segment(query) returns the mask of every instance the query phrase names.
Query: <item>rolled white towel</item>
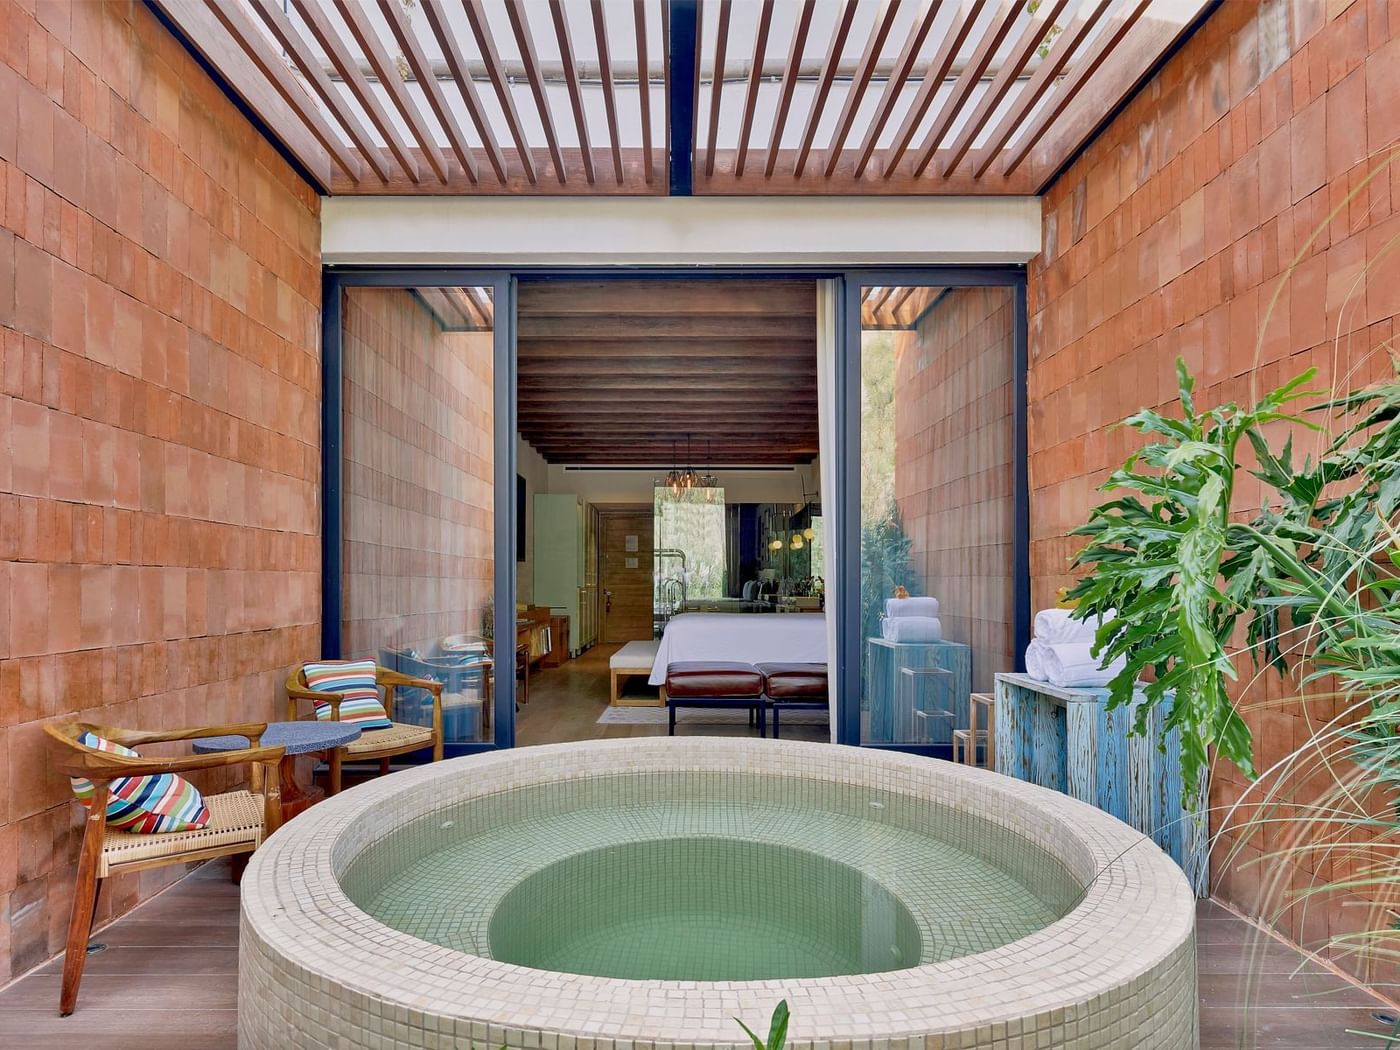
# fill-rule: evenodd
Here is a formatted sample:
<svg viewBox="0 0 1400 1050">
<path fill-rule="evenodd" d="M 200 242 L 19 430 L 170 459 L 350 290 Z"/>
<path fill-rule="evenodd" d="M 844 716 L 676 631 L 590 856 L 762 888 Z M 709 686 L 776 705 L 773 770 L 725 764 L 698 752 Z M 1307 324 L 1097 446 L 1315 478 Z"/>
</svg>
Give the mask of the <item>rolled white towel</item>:
<svg viewBox="0 0 1400 1050">
<path fill-rule="evenodd" d="M 1045 646 L 1042 651 L 1043 668 L 1048 682 L 1060 688 L 1102 688 L 1121 672 L 1126 664 L 1125 658 L 1119 657 L 1107 665 L 1102 665 L 1099 658 L 1090 654 L 1091 642 L 1076 642 Z"/>
<path fill-rule="evenodd" d="M 1034 680 L 1043 682 L 1047 680 L 1044 665 L 1044 652 L 1045 644 L 1038 639 L 1032 639 L 1027 648 L 1025 656 L 1026 675 Z"/>
<path fill-rule="evenodd" d="M 1033 636 L 1046 644 L 1060 644 L 1082 642 L 1092 642 L 1102 621 L 1099 617 L 1091 617 L 1087 622 L 1071 618 L 1073 610 L 1056 608 L 1039 611 L 1036 615 L 1033 624 Z"/>
<path fill-rule="evenodd" d="M 888 617 L 881 622 L 882 635 L 886 640 L 899 644 L 939 642 L 942 638 L 941 621 L 937 617 L 902 616 L 898 617 Z"/>
<path fill-rule="evenodd" d="M 886 600 L 885 607 L 885 614 L 887 618 L 904 617 L 924 617 L 937 618 L 939 614 L 939 603 L 936 597 L 910 597 L 908 598 L 891 598 Z"/>
</svg>

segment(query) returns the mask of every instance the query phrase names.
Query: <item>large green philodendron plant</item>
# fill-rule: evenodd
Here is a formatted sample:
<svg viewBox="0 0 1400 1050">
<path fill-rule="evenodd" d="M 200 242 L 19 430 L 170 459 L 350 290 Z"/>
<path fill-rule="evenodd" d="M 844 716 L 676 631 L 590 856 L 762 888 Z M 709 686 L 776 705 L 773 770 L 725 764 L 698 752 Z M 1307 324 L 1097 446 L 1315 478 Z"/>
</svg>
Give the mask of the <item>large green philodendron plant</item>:
<svg viewBox="0 0 1400 1050">
<path fill-rule="evenodd" d="M 1197 783 L 1212 744 L 1249 774 L 1254 774 L 1251 734 L 1229 698 L 1227 684 L 1238 676 L 1228 647 L 1242 614 L 1250 610 L 1267 564 L 1229 518 L 1242 441 L 1257 439 L 1260 427 L 1280 419 L 1310 426 L 1285 409 L 1305 395 L 1312 371 L 1273 391 L 1248 410 L 1231 403 L 1199 412 L 1193 400 L 1194 383 L 1183 362 L 1177 364 L 1182 418 L 1174 419 L 1153 410 L 1139 411 L 1123 423 L 1154 438 L 1111 475 L 1102 489 L 1119 494 L 1091 511 L 1089 522 L 1072 532 L 1089 538 L 1073 565 L 1091 571 L 1069 592 L 1081 615 L 1104 617 L 1096 642 L 1104 663 L 1122 656 L 1127 664 L 1111 683 L 1111 708 L 1132 703 L 1140 681 L 1147 701 L 1138 705 L 1136 723 L 1140 732 L 1151 707 L 1173 698 L 1165 725 L 1181 730 L 1183 779 L 1188 785 Z"/>
<path fill-rule="evenodd" d="M 1227 691 L 1237 674 L 1230 645 L 1243 618 L 1253 661 L 1283 670 L 1307 660 L 1310 678 L 1334 672 L 1352 690 L 1364 690 L 1390 732 L 1400 719 L 1400 620 L 1396 516 L 1400 503 L 1400 382 L 1396 379 L 1309 407 L 1309 414 L 1335 414 L 1339 431 L 1316 460 L 1294 464 L 1291 437 L 1280 452 L 1272 450 L 1262 428 L 1278 420 L 1319 431 L 1292 406 L 1314 394 L 1305 389 L 1315 373 L 1307 371 L 1245 410 L 1232 403 L 1198 412 L 1192 378 L 1179 360 L 1180 420 L 1146 409 L 1123 422 L 1152 438 L 1103 486 L 1116 497 L 1092 509 L 1088 523 L 1074 532 L 1089 538 L 1074 566 L 1091 571 L 1069 592 L 1083 617 L 1104 617 L 1095 645 L 1104 660 L 1124 657 L 1127 665 L 1111 684 L 1111 706 L 1130 704 L 1140 683 L 1144 694 L 1135 722 L 1140 731 L 1151 706 L 1172 700 L 1166 725 L 1181 728 L 1183 779 L 1194 785 L 1212 747 L 1254 777 L 1252 737 Z M 1232 521 L 1230 511 L 1242 443 L 1247 441 L 1258 465 L 1251 472 L 1272 491 L 1252 522 Z"/>
</svg>

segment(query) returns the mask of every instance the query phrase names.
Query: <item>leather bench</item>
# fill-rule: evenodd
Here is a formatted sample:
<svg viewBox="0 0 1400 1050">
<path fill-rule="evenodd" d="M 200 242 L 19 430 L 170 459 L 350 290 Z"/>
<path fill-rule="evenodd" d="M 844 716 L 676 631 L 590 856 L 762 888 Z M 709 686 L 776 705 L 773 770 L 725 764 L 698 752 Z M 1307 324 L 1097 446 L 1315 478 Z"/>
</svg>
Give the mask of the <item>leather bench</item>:
<svg viewBox="0 0 1400 1050">
<path fill-rule="evenodd" d="M 823 663 L 774 662 L 756 664 L 755 668 L 765 679 L 765 694 L 772 711 L 774 739 L 780 736 L 780 710 L 828 710 L 829 703 L 828 666 Z"/>
<path fill-rule="evenodd" d="M 756 719 L 761 736 L 766 736 L 765 697 L 765 678 L 752 664 L 738 662 L 709 661 L 681 661 L 670 664 L 667 669 L 666 694 L 669 718 L 669 735 L 674 735 L 678 707 L 732 708 L 741 707 L 750 709 L 751 721 Z"/>
</svg>

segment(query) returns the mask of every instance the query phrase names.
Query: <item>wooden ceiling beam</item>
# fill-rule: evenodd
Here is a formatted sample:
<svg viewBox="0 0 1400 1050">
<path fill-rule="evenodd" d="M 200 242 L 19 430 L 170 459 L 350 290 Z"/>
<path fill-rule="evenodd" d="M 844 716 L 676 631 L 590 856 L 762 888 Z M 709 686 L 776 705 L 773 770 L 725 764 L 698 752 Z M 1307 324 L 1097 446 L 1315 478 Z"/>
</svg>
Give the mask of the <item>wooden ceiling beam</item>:
<svg viewBox="0 0 1400 1050">
<path fill-rule="evenodd" d="M 747 338 L 763 338 L 782 341 L 790 345 L 811 345 L 817 336 L 814 318 L 809 338 L 797 333 L 791 318 L 759 315 L 699 316 L 680 317 L 669 315 L 657 315 L 639 319 L 576 314 L 559 316 L 525 313 L 518 319 L 517 336 L 521 341 L 547 338 L 628 342 L 685 339 L 694 345 L 708 339 L 732 341 Z"/>
<path fill-rule="evenodd" d="M 602 0 L 592 0 L 591 10 L 600 75 L 601 88 L 604 100 L 615 180 L 620 186 L 623 180 L 623 169 L 615 87 L 612 74 L 610 49 Z"/>
<path fill-rule="evenodd" d="M 270 80 L 244 51 L 229 46 L 229 34 L 211 8 L 201 0 L 154 0 L 155 4 L 178 30 L 200 58 L 218 71 L 240 99 L 267 127 L 324 192 L 333 182 L 333 166 L 329 153 L 311 132 L 296 110 L 273 87 Z"/>
<path fill-rule="evenodd" d="M 722 96 L 729 25 L 732 8 L 732 0 L 718 0 L 719 10 L 716 49 L 712 75 L 708 133 L 705 148 L 704 168 L 707 175 L 713 174 Z"/>
<path fill-rule="evenodd" d="M 361 165 L 320 113 L 311 97 L 245 13 L 241 5 L 214 3 L 208 7 L 238 45 L 269 81 L 335 163 L 353 182 L 358 183 L 361 177 Z"/>
<path fill-rule="evenodd" d="M 565 81 L 569 96 L 576 133 L 579 143 L 585 179 L 589 185 L 595 185 L 596 177 L 580 81 L 574 57 L 574 51 L 563 0 L 550 0 L 550 8 Z"/>
<path fill-rule="evenodd" d="M 972 29 L 986 5 L 987 0 L 972 0 L 965 11 L 955 12 L 953 21 L 929 64 L 915 97 L 912 101 L 889 147 L 885 152 L 882 176 L 888 182 L 908 149 L 929 107 L 939 91 Z"/>
<path fill-rule="evenodd" d="M 450 147 L 470 181 L 479 182 L 477 165 L 465 136 L 447 101 L 440 83 L 435 76 L 414 30 L 409 23 L 399 0 L 379 0 L 379 8 L 428 102 L 429 106 L 445 133 Z"/>
<path fill-rule="evenodd" d="M 479 305 L 463 288 L 455 287 L 443 289 L 444 293 L 456 305 L 457 309 L 470 319 L 471 324 L 481 330 L 490 330 L 492 326 L 488 311 L 483 311 Z"/>
<path fill-rule="evenodd" d="M 1012 136 L 1024 127 L 1029 115 L 1045 95 L 1054 88 L 1061 71 L 1113 4 L 1115 0 L 1089 0 L 1076 14 L 1069 27 L 1054 40 L 1049 51 L 1027 83 L 1023 86 L 982 147 L 975 151 L 971 167 L 974 176 L 980 178 L 995 161 Z M 944 168 L 945 177 L 951 169 Z"/>
<path fill-rule="evenodd" d="M 1128 0 L 1127 5 L 1095 39 L 1087 54 L 1074 63 L 1070 73 L 1058 83 L 1047 104 L 1038 112 L 1032 125 L 1021 134 L 1008 152 L 1001 174 L 1010 175 L 1015 171 L 1071 104 L 1094 75 L 1108 60 L 1137 24 L 1153 0 Z M 1170 41 L 1159 41 L 1149 22 L 1149 45 L 1170 46 Z M 1067 149 L 1061 149 L 1067 157 Z"/>
<path fill-rule="evenodd" d="M 463 0 L 466 15 L 489 79 L 500 103 L 507 126 L 529 183 L 533 186 L 538 180 L 534 159 L 523 132 L 521 123 L 511 90 L 489 26 L 483 0 Z"/>
<path fill-rule="evenodd" d="M 743 279 L 618 280 L 523 281 L 518 292 L 521 315 L 538 312 L 547 314 L 656 315 L 762 314 L 815 320 L 816 286 L 813 280 L 750 280 Z"/>
<path fill-rule="evenodd" d="M 989 86 L 985 88 L 975 107 L 964 123 L 948 152 L 939 161 L 939 174 L 945 177 L 955 169 L 989 121 L 1004 98 L 1020 77 L 1033 55 L 1046 45 L 1047 36 L 1068 4 L 1068 0 L 1044 0 L 1031 16 L 1031 22 L 1013 45 L 1010 53 L 1001 60 L 1000 68 Z"/>
<path fill-rule="evenodd" d="M 697 379 L 688 374 L 677 374 L 664 379 L 619 375 L 615 377 L 573 378 L 556 381 L 546 375 L 536 375 L 518 385 L 518 396 L 523 400 L 577 400 L 583 390 L 589 398 L 622 398 L 635 395 L 639 391 L 651 393 L 663 389 L 671 391 L 693 383 L 695 388 L 706 394 L 753 391 L 753 379 L 745 375 L 718 375 Z M 816 375 L 803 375 L 796 378 L 775 377 L 764 381 L 763 390 L 816 396 Z"/>
<path fill-rule="evenodd" d="M 560 360 L 543 358 L 521 359 L 518 363 L 518 373 L 522 381 L 533 374 L 542 377 L 569 377 L 623 376 L 652 379 L 658 382 L 676 380 L 683 382 L 696 379 L 696 372 L 679 367 L 675 358 L 628 358 L 598 358 L 590 360 L 568 359 Z M 815 369 L 799 372 L 786 364 L 757 361 L 745 366 L 744 374 L 751 377 L 755 383 L 765 382 L 770 378 L 786 378 L 797 374 L 810 375 L 815 383 Z"/>
<path fill-rule="evenodd" d="M 417 159 L 411 152 L 387 114 L 360 67 L 360 62 L 351 56 L 340 34 L 330 22 L 320 0 L 293 0 L 296 10 L 326 55 L 343 82 L 364 111 L 375 128 L 383 138 L 389 151 L 406 175 L 416 184 L 421 183 L 421 174 Z"/>
<path fill-rule="evenodd" d="M 922 8 L 900 54 L 893 67 L 875 112 L 859 147 L 855 170 L 856 177 L 862 176 L 874 152 L 879 136 L 888 122 L 911 74 L 919 53 L 941 9 L 940 0 L 923 0 Z M 828 178 L 833 173 L 828 169 Z"/>
<path fill-rule="evenodd" d="M 841 14 L 833 37 L 828 47 L 822 72 L 819 78 L 808 120 L 800 143 L 793 171 L 796 178 L 801 178 L 812 149 L 815 137 L 841 58 L 857 7 L 856 0 L 843 0 Z"/>
<path fill-rule="evenodd" d="M 915 160 L 913 174 L 920 177 L 933 159 L 936 151 L 956 122 L 963 114 L 964 108 L 973 91 L 980 83 L 989 65 L 1025 8 L 1021 0 L 1001 0 L 1001 7 L 992 17 L 974 50 L 937 113 Z"/>
<path fill-rule="evenodd" d="M 702 462 L 712 459 L 715 448 L 739 445 L 776 451 L 815 448 L 819 437 L 816 430 L 776 435 L 759 432 L 728 432 L 717 429 L 693 430 L 643 427 L 639 428 L 598 430 L 593 429 L 568 432 L 561 430 L 542 430 L 520 434 L 539 448 L 554 449 L 566 446 L 604 448 L 623 442 L 631 442 L 658 447 L 668 447 L 673 440 L 678 444 L 677 459 L 684 459 L 684 444 L 687 433 L 692 437 L 692 462 Z M 711 454 L 702 454 L 695 446 L 710 443 Z"/>
<path fill-rule="evenodd" d="M 445 186 L 449 183 L 449 166 L 443 151 L 438 145 L 420 109 L 409 95 L 397 68 L 388 55 L 360 0 L 334 0 L 336 8 L 374 72 L 379 82 L 404 120 L 420 150 L 420 155 Z"/>
<path fill-rule="evenodd" d="M 383 151 L 373 140 L 368 131 L 346 103 L 345 99 L 331 82 L 324 69 L 320 58 L 316 56 L 283 10 L 269 0 L 252 0 L 252 5 L 265 25 L 296 64 L 303 77 L 346 133 L 375 174 L 385 183 L 390 178 L 390 169 Z"/>
<path fill-rule="evenodd" d="M 508 178 L 505 160 L 495 136 L 456 34 L 452 29 L 442 0 L 420 0 L 431 29 L 442 51 L 445 62 L 481 141 L 489 163 L 498 180 L 504 184 Z"/>
<path fill-rule="evenodd" d="M 779 101 L 770 133 L 764 168 L 764 178 L 771 178 L 779 155 L 782 134 L 784 130 L 794 94 L 815 7 L 815 0 L 803 0 L 790 42 L 786 67 L 782 79 Z M 742 176 L 742 166 L 735 170 Z"/>
<path fill-rule="evenodd" d="M 549 462 L 560 465 L 588 467 L 648 468 L 660 473 L 674 464 L 652 452 L 638 455 L 625 455 L 626 449 L 611 453 L 574 456 L 564 453 L 552 457 L 545 457 Z M 794 467 L 810 462 L 817 454 L 793 454 L 776 456 L 752 455 L 737 452 L 723 459 L 716 460 L 713 466 L 717 470 L 730 470 L 750 468 L 761 469 L 777 467 Z"/>
<path fill-rule="evenodd" d="M 763 66 L 765 60 L 768 37 L 770 32 L 774 5 L 774 0 L 762 0 L 742 115 L 737 147 L 736 174 L 742 175 L 748 153 L 753 124 L 756 113 Z"/>
<path fill-rule="evenodd" d="M 638 74 L 638 89 L 642 146 L 646 164 L 646 183 L 651 184 L 654 178 L 654 161 L 650 103 L 651 90 L 648 57 L 646 9 L 646 0 L 634 0 L 634 29 Z"/>
<path fill-rule="evenodd" d="M 561 186 L 568 182 L 569 173 L 565 166 L 541 69 L 523 0 L 505 0 L 505 7 L 530 90 L 535 103 L 536 110 L 557 177 Z"/>
<path fill-rule="evenodd" d="M 824 175 L 829 178 L 834 172 L 842 151 L 881 55 L 885 43 L 900 9 L 900 0 L 888 0 L 883 12 L 883 17 L 877 17 L 873 25 L 865 49 L 849 84 L 842 108 L 827 148 L 827 160 Z"/>
</svg>

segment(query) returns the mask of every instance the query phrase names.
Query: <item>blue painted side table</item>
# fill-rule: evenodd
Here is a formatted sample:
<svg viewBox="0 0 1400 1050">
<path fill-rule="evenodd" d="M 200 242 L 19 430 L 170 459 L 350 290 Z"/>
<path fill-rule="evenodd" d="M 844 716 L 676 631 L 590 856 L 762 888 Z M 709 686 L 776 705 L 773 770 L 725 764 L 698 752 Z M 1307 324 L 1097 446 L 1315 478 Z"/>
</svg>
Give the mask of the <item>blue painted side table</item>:
<svg viewBox="0 0 1400 1050">
<path fill-rule="evenodd" d="M 1166 710 L 1159 704 L 1149 714 L 1146 735 L 1131 735 L 1134 713 L 1129 707 L 1107 710 L 1108 689 L 1061 688 L 1018 674 L 996 674 L 995 756 L 997 772 L 1060 791 L 1114 815 L 1153 840 L 1179 864 L 1199 897 L 1208 896 L 1207 778 L 1203 772 L 1192 808 L 1187 808 L 1180 764 L 1180 731 L 1165 731 Z"/>
<path fill-rule="evenodd" d="M 260 741 L 263 746 L 285 746 L 286 751 L 279 765 L 282 820 L 286 822 L 324 797 L 324 790 L 314 785 L 307 789 L 301 787 L 295 777 L 295 759 L 298 755 L 329 752 L 333 763 L 338 761 L 339 748 L 358 739 L 362 733 L 357 726 L 331 721 L 308 721 L 270 722 Z M 193 750 L 198 753 L 211 753 L 244 749 L 249 746 L 249 740 L 241 735 L 200 738 L 193 742 Z"/>
</svg>

